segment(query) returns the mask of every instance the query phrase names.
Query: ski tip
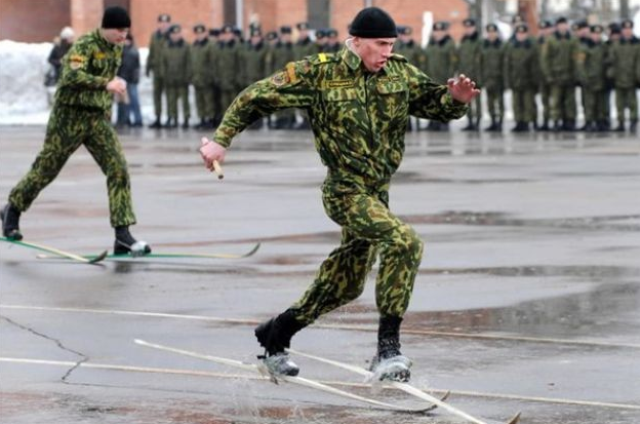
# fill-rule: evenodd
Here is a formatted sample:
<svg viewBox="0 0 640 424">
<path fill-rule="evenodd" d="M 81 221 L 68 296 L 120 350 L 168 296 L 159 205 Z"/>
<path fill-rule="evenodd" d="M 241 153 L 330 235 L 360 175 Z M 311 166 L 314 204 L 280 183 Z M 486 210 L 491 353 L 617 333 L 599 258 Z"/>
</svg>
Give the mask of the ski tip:
<svg viewBox="0 0 640 424">
<path fill-rule="evenodd" d="M 506 423 L 508 424 L 517 424 L 519 421 L 521 416 L 521 412 L 518 412 L 515 416 L 511 418 L 511 420 Z"/>
<path fill-rule="evenodd" d="M 451 393 L 451 391 L 446 391 L 442 397 L 439 399 L 444 402 L 445 401 L 450 397 Z"/>
<path fill-rule="evenodd" d="M 146 345 L 149 344 L 145 341 L 141 339 L 135 339 L 132 341 L 136 344 L 141 345 Z"/>
<path fill-rule="evenodd" d="M 105 250 L 94 258 L 91 259 L 87 262 L 91 264 L 96 264 L 99 262 L 103 261 L 108 255 L 108 251 L 106 250 Z"/>
</svg>

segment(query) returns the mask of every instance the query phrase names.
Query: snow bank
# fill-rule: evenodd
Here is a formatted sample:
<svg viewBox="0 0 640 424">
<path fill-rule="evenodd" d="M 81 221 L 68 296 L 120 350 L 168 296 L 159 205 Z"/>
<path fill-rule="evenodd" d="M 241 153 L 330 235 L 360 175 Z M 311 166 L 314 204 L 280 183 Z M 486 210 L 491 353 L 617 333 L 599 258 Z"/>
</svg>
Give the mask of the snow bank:
<svg viewBox="0 0 640 424">
<path fill-rule="evenodd" d="M 52 48 L 52 43 L 20 43 L 3 39 L 0 43 L 0 124 L 22 125 L 37 124 L 47 124 L 50 108 L 48 99 L 52 95 L 44 85 L 44 77 L 49 67 L 47 59 Z M 153 114 L 151 78 L 147 78 L 143 74 L 139 87 L 139 92 L 143 115 L 147 122 L 151 121 Z M 140 49 L 142 70 L 144 70 L 149 49 Z"/>
</svg>

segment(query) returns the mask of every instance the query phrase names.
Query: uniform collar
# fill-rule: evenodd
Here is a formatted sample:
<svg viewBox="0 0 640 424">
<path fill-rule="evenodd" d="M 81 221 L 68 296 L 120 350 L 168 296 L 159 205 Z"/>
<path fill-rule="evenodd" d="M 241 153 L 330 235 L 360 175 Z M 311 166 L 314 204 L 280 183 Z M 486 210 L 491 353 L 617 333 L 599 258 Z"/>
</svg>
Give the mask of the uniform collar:
<svg viewBox="0 0 640 424">
<path fill-rule="evenodd" d="M 349 44 L 348 40 L 339 55 L 342 59 L 352 71 L 357 72 L 360 68 L 364 72 L 368 72 L 364 68 L 361 58 L 353 51 L 349 48 Z M 387 65 L 382 70 L 373 75 L 386 74 Z"/>
</svg>

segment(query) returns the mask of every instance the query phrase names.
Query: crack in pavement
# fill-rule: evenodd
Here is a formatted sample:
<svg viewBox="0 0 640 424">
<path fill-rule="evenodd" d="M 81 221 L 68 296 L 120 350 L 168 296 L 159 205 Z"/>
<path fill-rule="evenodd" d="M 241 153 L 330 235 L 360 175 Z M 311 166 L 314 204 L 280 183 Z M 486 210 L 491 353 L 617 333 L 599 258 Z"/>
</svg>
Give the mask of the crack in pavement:
<svg viewBox="0 0 640 424">
<path fill-rule="evenodd" d="M 0 319 L 4 320 L 9 324 L 40 337 L 53 342 L 62 350 L 73 354 L 81 358 L 61 377 L 61 381 L 65 384 L 75 384 L 68 381 L 67 380 L 72 373 L 84 363 L 89 361 L 90 358 L 84 354 L 67 347 L 59 340 L 39 332 L 32 328 L 21 324 L 11 319 L 4 315 L 0 315 Z"/>
</svg>

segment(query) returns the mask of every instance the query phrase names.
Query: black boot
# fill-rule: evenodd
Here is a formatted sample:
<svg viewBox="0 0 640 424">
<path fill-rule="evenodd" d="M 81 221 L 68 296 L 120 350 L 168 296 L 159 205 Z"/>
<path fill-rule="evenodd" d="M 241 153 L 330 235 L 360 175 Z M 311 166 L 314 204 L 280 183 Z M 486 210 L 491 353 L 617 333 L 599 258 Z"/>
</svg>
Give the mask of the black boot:
<svg viewBox="0 0 640 424">
<path fill-rule="evenodd" d="M 491 117 L 491 122 L 490 126 L 486 127 L 485 130 L 485 131 L 490 132 L 496 131 L 497 127 L 497 122 L 495 118 L 493 117 Z"/>
<path fill-rule="evenodd" d="M 130 234 L 128 226 L 117 226 L 115 230 L 114 255 L 122 255 L 129 254 L 133 256 L 142 256 L 151 253 L 151 248 L 145 241 L 138 241 Z"/>
<path fill-rule="evenodd" d="M 473 131 L 474 129 L 472 117 L 468 115 L 468 122 L 467 126 L 463 127 L 462 130 L 463 131 Z"/>
<path fill-rule="evenodd" d="M 563 125 L 563 131 L 570 132 L 574 132 L 576 129 L 576 124 L 575 120 L 566 120 Z"/>
<path fill-rule="evenodd" d="M 157 117 L 155 121 L 150 125 L 149 124 L 149 128 L 155 129 L 159 129 L 162 128 L 162 125 L 159 117 Z"/>
<path fill-rule="evenodd" d="M 539 126 L 537 130 L 541 132 L 544 132 L 549 131 L 548 121 L 547 120 L 543 120 L 543 124 L 540 126 Z"/>
<path fill-rule="evenodd" d="M 629 132 L 635 133 L 637 131 L 637 127 L 638 121 L 636 120 L 634 120 L 630 122 Z"/>
<path fill-rule="evenodd" d="M 189 129 L 189 117 L 185 117 L 187 118 L 184 118 L 184 123 L 183 121 L 182 129 Z M 177 124 L 177 121 L 176 122 Z"/>
<path fill-rule="evenodd" d="M 206 120 L 203 118 L 201 118 L 200 122 L 193 127 L 194 129 L 199 130 L 204 129 L 206 126 Z"/>
<path fill-rule="evenodd" d="M 19 225 L 19 221 L 21 212 L 10 203 L 7 203 L 2 211 L 0 211 L 0 217 L 2 221 L 2 228 L 3 236 L 10 240 L 14 240 L 18 241 L 23 239 L 23 236 L 20 232 Z"/>
<path fill-rule="evenodd" d="M 255 335 L 261 346 L 265 348 L 265 355 L 260 357 L 272 375 L 285 375 L 294 376 L 299 373 L 299 367 L 290 359 L 288 354 L 285 349 L 290 347 L 291 338 L 306 325 L 301 323 L 296 319 L 293 311 L 288 309 L 277 317 L 269 320 L 259 325 L 255 330 Z"/>
<path fill-rule="evenodd" d="M 407 382 L 410 378 L 410 373 L 411 361 L 400 352 L 399 332 L 402 319 L 401 317 L 389 316 L 380 318 L 378 336 L 378 346 L 377 353 L 374 357 L 371 364 L 370 369 L 374 374 L 374 378 L 378 380 L 386 380 Z"/>
<path fill-rule="evenodd" d="M 553 131 L 558 132 L 562 131 L 563 127 L 560 120 L 556 120 L 554 124 Z"/>
</svg>

